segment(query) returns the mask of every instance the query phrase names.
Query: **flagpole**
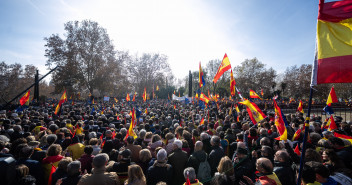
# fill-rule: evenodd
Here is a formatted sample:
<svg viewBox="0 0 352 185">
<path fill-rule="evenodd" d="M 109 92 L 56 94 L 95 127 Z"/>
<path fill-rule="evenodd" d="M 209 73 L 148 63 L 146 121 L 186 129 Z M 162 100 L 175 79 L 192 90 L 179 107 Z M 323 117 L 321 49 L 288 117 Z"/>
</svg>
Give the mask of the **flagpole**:
<svg viewBox="0 0 352 185">
<path fill-rule="evenodd" d="M 301 185 L 301 181 L 302 171 L 304 164 L 306 148 L 306 144 L 308 136 L 309 129 L 310 115 L 312 100 L 313 93 L 313 89 L 314 88 L 310 87 L 310 94 L 308 106 L 307 117 L 306 117 L 304 133 L 303 146 L 301 154 L 300 164 L 299 173 L 297 181 L 297 185 Z"/>
</svg>

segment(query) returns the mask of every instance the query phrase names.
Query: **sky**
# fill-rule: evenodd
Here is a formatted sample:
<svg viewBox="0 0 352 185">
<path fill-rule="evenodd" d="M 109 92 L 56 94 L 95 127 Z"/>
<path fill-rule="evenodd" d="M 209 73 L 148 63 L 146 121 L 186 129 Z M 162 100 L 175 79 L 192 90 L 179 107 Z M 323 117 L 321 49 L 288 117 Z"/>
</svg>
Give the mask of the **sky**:
<svg viewBox="0 0 352 185">
<path fill-rule="evenodd" d="M 41 74 L 45 74 L 48 70 L 46 69 L 45 44 L 44 38 L 57 33 L 64 39 L 64 22 L 89 19 L 96 22 L 106 30 L 112 40 L 116 50 L 130 51 L 129 54 L 158 53 L 167 55 L 170 66 L 175 77 L 181 79 L 188 75 L 189 70 L 198 71 L 200 61 L 204 67 L 208 61 L 215 59 L 221 60 L 226 52 L 233 67 L 248 59 L 257 58 L 268 67 L 272 67 L 278 72 L 284 72 L 287 67 L 295 65 L 308 64 L 313 64 L 315 46 L 317 11 L 318 13 L 318 0 L 179 0 L 42 0 L 0 0 L 0 61 L 4 61 L 9 64 L 14 63 L 19 63 L 23 65 L 32 64 L 39 68 Z"/>
</svg>

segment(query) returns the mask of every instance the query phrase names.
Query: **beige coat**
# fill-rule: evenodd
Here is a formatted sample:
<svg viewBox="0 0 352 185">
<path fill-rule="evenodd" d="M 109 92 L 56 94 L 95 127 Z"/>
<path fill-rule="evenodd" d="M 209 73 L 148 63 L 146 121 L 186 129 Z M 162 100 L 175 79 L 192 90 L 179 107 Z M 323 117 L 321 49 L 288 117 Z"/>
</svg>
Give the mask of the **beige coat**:
<svg viewBox="0 0 352 185">
<path fill-rule="evenodd" d="M 120 184 L 118 175 L 114 172 L 106 172 L 105 168 L 101 168 L 103 169 L 94 169 L 92 170 L 92 174 L 87 174 L 83 176 L 82 177 L 78 183 L 78 185 L 118 185 Z"/>
</svg>

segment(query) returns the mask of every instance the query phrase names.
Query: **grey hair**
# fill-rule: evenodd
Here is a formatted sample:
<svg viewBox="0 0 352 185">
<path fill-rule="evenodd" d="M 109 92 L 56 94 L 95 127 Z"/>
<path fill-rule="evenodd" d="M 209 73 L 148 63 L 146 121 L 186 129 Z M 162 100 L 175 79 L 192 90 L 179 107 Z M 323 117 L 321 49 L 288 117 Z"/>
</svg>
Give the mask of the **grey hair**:
<svg viewBox="0 0 352 185">
<path fill-rule="evenodd" d="M 195 143 L 195 147 L 194 147 L 196 151 L 198 151 L 202 150 L 203 146 L 203 142 L 202 141 L 198 141 Z"/>
<path fill-rule="evenodd" d="M 142 138 L 144 138 L 146 134 L 146 130 L 145 129 L 141 129 L 139 133 L 139 137 Z"/>
<path fill-rule="evenodd" d="M 100 168 L 104 167 L 107 161 L 109 161 L 109 156 L 105 153 L 101 153 L 97 155 L 93 158 L 93 164 L 95 168 Z"/>
<path fill-rule="evenodd" d="M 184 178 L 187 179 L 187 175 L 190 181 L 191 182 L 195 181 L 196 177 L 195 170 L 193 167 L 189 167 L 185 169 L 183 173 L 184 174 Z"/>
<path fill-rule="evenodd" d="M 212 136 L 211 139 L 211 144 L 214 145 L 219 145 L 220 143 L 220 138 L 217 136 Z"/>
<path fill-rule="evenodd" d="M 78 173 L 80 173 L 81 166 L 81 162 L 76 160 L 77 161 L 71 161 L 73 162 L 69 163 L 67 167 L 67 171 L 68 175 L 74 175 Z"/>
</svg>

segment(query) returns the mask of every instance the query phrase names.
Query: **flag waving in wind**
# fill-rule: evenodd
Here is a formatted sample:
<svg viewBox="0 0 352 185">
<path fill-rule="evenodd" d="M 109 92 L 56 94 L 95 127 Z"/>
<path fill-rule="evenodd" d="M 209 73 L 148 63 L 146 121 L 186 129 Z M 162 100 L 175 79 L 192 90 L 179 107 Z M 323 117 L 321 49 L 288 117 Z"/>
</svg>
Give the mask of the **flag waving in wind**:
<svg viewBox="0 0 352 185">
<path fill-rule="evenodd" d="M 326 104 L 329 106 L 331 106 L 331 103 L 337 103 L 338 101 L 334 88 L 335 87 L 332 87 L 327 100 Z"/>
<path fill-rule="evenodd" d="M 300 99 L 299 105 L 297 111 L 302 112 L 300 113 L 304 113 L 303 106 L 303 104 L 301 100 Z"/>
<path fill-rule="evenodd" d="M 320 0 L 319 5 L 319 9 L 317 25 L 316 52 L 312 73 L 312 85 L 327 83 L 352 83 L 352 0 L 336 1 L 324 3 L 324 0 Z"/>
<path fill-rule="evenodd" d="M 130 97 L 128 92 L 127 94 L 126 99 L 127 102 L 130 101 Z"/>
<path fill-rule="evenodd" d="M 135 140 L 137 137 L 137 136 L 133 129 L 134 129 L 134 128 L 136 124 L 136 117 L 135 110 L 134 107 L 132 113 L 131 118 L 131 122 L 127 133 L 125 139 L 126 140 L 128 136 L 133 136 Z"/>
<path fill-rule="evenodd" d="M 66 100 L 67 102 L 66 90 L 65 90 L 61 97 L 57 106 L 55 110 L 55 114 L 57 115 L 62 105 Z"/>
<path fill-rule="evenodd" d="M 28 101 L 29 101 L 30 94 L 30 90 L 28 90 L 28 92 L 24 94 L 24 95 L 20 100 L 20 105 L 22 106 L 23 105 Z"/>
<path fill-rule="evenodd" d="M 281 110 L 274 99 L 273 102 L 274 102 L 275 114 L 275 124 L 280 135 L 281 136 L 275 139 L 279 140 L 287 140 L 287 130 L 285 125 L 284 116 Z"/>
<path fill-rule="evenodd" d="M 230 69 L 231 69 L 231 65 L 226 53 L 225 54 L 221 64 L 220 65 L 216 74 L 213 80 L 213 81 L 215 84 L 218 80 L 223 74 L 225 72 Z"/>
<path fill-rule="evenodd" d="M 143 95 L 143 101 L 145 102 L 147 99 L 146 87 L 145 89 L 144 87 L 144 91 L 142 97 Z"/>
<path fill-rule="evenodd" d="M 256 98 L 262 100 L 261 96 L 260 98 L 259 96 L 260 95 L 256 94 L 256 92 L 252 90 L 250 90 L 250 98 Z"/>
<path fill-rule="evenodd" d="M 248 101 L 250 100 L 246 100 L 242 102 L 239 102 L 239 103 L 247 106 L 247 110 L 250 117 L 254 125 L 255 124 L 259 122 L 265 118 L 266 117 L 265 115 L 255 103 Z"/>
<path fill-rule="evenodd" d="M 235 79 L 234 79 L 232 70 L 231 68 L 231 72 L 230 87 L 230 91 L 232 96 L 235 96 L 236 92 L 235 86 L 236 84 Z"/>
<path fill-rule="evenodd" d="M 205 85 L 205 83 L 203 71 L 201 67 L 201 62 L 199 62 L 199 88 L 200 88 Z"/>
</svg>

